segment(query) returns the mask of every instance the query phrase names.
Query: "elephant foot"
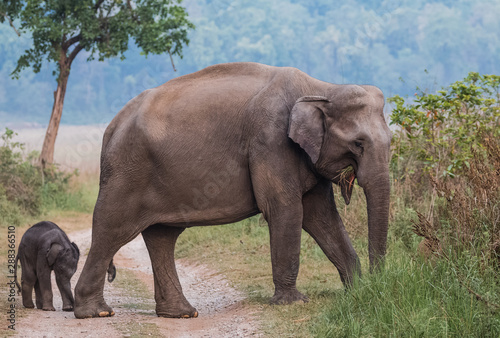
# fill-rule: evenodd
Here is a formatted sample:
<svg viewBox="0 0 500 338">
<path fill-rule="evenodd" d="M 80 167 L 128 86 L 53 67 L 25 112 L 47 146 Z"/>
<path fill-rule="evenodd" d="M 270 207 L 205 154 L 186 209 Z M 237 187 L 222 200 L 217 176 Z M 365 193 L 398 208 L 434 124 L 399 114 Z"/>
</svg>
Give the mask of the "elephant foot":
<svg viewBox="0 0 500 338">
<path fill-rule="evenodd" d="M 52 306 L 45 306 L 41 309 L 44 311 L 55 311 L 55 308 Z"/>
<path fill-rule="evenodd" d="M 66 311 L 70 312 L 74 310 L 72 305 L 66 305 L 68 306 L 63 306 L 62 310 L 65 311 Z"/>
<path fill-rule="evenodd" d="M 285 292 L 283 291 L 279 292 L 275 292 L 275 295 L 271 298 L 270 303 L 272 305 L 284 305 L 291 304 L 296 302 L 307 303 L 309 300 L 309 298 L 298 291 L 299 290 L 293 289 L 295 290 L 289 290 Z"/>
<path fill-rule="evenodd" d="M 32 303 L 30 304 L 24 304 L 22 305 L 26 308 L 31 308 L 31 309 L 35 307 L 36 306 Z"/>
<path fill-rule="evenodd" d="M 159 317 L 174 318 L 194 318 L 198 317 L 198 311 L 193 307 L 189 304 L 178 307 L 157 305 L 156 312 Z"/>
<path fill-rule="evenodd" d="M 74 314 L 76 318 L 81 319 L 88 318 L 105 317 L 109 317 L 114 316 L 115 312 L 105 303 L 101 303 L 96 306 L 89 305 L 91 304 L 75 306 L 74 310 Z"/>
</svg>

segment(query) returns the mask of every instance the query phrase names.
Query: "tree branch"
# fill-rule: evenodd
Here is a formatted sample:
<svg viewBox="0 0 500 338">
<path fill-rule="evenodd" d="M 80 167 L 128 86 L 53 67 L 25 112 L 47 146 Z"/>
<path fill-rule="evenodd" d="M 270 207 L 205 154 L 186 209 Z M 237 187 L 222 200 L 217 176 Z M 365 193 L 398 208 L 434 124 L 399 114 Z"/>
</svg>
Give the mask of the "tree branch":
<svg viewBox="0 0 500 338">
<path fill-rule="evenodd" d="M 84 47 L 80 44 L 78 44 L 73 50 L 68 57 L 68 63 L 70 67 L 72 62 L 76 56 Z"/>
<path fill-rule="evenodd" d="M 114 8 L 115 7 L 115 3 L 114 1 L 112 6 L 109 7 L 111 8 L 109 8 L 107 13 L 105 17 L 105 18 L 109 18 L 109 16 Z"/>
<path fill-rule="evenodd" d="M 105 0 L 100 0 L 95 4 L 94 9 L 96 11 L 97 11 L 101 5 Z"/>
<path fill-rule="evenodd" d="M 176 72 L 176 70 L 173 59 L 172 55 L 169 49 L 168 52 L 168 53 L 170 57 L 171 62 L 174 72 Z"/>
<path fill-rule="evenodd" d="M 2 12 L 0 12 L 1 15 L 5 17 L 8 21 L 10 25 L 14 30 L 18 36 L 22 36 L 21 35 L 17 29 L 15 27 L 12 21 L 8 15 Z"/>
<path fill-rule="evenodd" d="M 63 49 L 67 49 L 72 45 L 77 42 L 81 40 L 82 37 L 81 34 L 79 34 L 71 38 L 62 44 Z"/>
</svg>

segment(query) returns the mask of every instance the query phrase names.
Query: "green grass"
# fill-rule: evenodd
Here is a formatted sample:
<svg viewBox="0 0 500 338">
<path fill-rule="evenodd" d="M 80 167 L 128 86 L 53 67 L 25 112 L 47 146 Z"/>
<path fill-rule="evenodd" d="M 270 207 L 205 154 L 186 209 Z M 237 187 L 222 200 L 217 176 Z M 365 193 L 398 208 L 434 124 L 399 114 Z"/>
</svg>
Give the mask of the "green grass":
<svg viewBox="0 0 500 338">
<path fill-rule="evenodd" d="M 361 280 L 357 280 L 354 287 L 347 292 L 337 292 L 322 305 L 321 315 L 316 318 L 310 329 L 314 336 L 327 337 L 331 336 L 342 337 L 436 337 L 457 336 L 500 337 L 500 314 L 491 312 L 491 308 L 483 302 L 478 301 L 463 285 L 463 283 L 480 282 L 482 290 L 500 291 L 492 274 L 485 278 L 476 273 L 465 278 L 456 274 L 456 267 L 445 261 L 438 261 L 434 265 L 417 258 L 413 258 L 398 245 L 392 245 L 383 273 L 365 274 Z M 463 282 L 458 281 L 463 278 Z"/>
</svg>

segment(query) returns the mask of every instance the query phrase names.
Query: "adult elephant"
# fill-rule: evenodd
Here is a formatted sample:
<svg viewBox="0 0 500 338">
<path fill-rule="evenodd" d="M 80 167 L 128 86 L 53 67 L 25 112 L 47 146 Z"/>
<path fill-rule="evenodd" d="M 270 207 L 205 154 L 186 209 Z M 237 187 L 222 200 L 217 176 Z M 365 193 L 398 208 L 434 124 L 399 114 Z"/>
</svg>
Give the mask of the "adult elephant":
<svg viewBox="0 0 500 338">
<path fill-rule="evenodd" d="M 93 217 L 92 245 L 84 268 L 75 290 L 76 297 L 75 316 L 79 318 L 114 315 L 113 311 L 103 300 L 103 286 L 107 266 L 118 249 L 142 233 L 151 258 L 155 285 L 156 312 L 161 317 L 196 317 L 198 313 L 184 297 L 175 268 L 174 248 L 177 238 L 187 227 L 235 222 L 261 212 L 269 224 L 272 268 L 275 291 L 270 303 L 285 304 L 308 299 L 295 288 L 299 266 L 301 230 L 308 231 L 337 268 L 344 283 L 349 285 L 354 274 L 359 271 L 359 261 L 336 209 L 331 182 L 340 183 L 345 201 L 349 203 L 354 177 L 364 190 L 367 199 L 370 267 L 375 267 L 385 255 L 390 189 L 388 167 L 391 134 L 383 117 L 384 98 L 381 91 L 373 86 L 335 85 L 317 80 L 294 68 L 281 68 L 252 63 L 232 63 L 212 66 L 198 72 L 174 79 L 156 88 L 147 90 L 129 102 L 110 123 L 104 135 L 101 159 L 100 190 Z M 347 166 L 352 166 L 354 174 L 342 180 L 339 175 Z"/>
</svg>

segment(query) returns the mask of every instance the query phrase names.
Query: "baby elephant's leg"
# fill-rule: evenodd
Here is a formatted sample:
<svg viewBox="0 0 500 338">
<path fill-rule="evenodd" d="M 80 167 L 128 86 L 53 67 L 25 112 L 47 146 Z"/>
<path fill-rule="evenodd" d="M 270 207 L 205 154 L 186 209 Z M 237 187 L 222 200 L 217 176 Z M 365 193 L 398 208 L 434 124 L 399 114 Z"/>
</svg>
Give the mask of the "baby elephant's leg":
<svg viewBox="0 0 500 338">
<path fill-rule="evenodd" d="M 37 262 L 37 275 L 40 291 L 41 296 L 42 308 L 45 311 L 55 311 L 55 308 L 53 306 L 53 296 L 51 282 L 51 270 L 44 255 L 40 253 Z M 38 304 L 38 298 L 37 301 Z"/>
</svg>

